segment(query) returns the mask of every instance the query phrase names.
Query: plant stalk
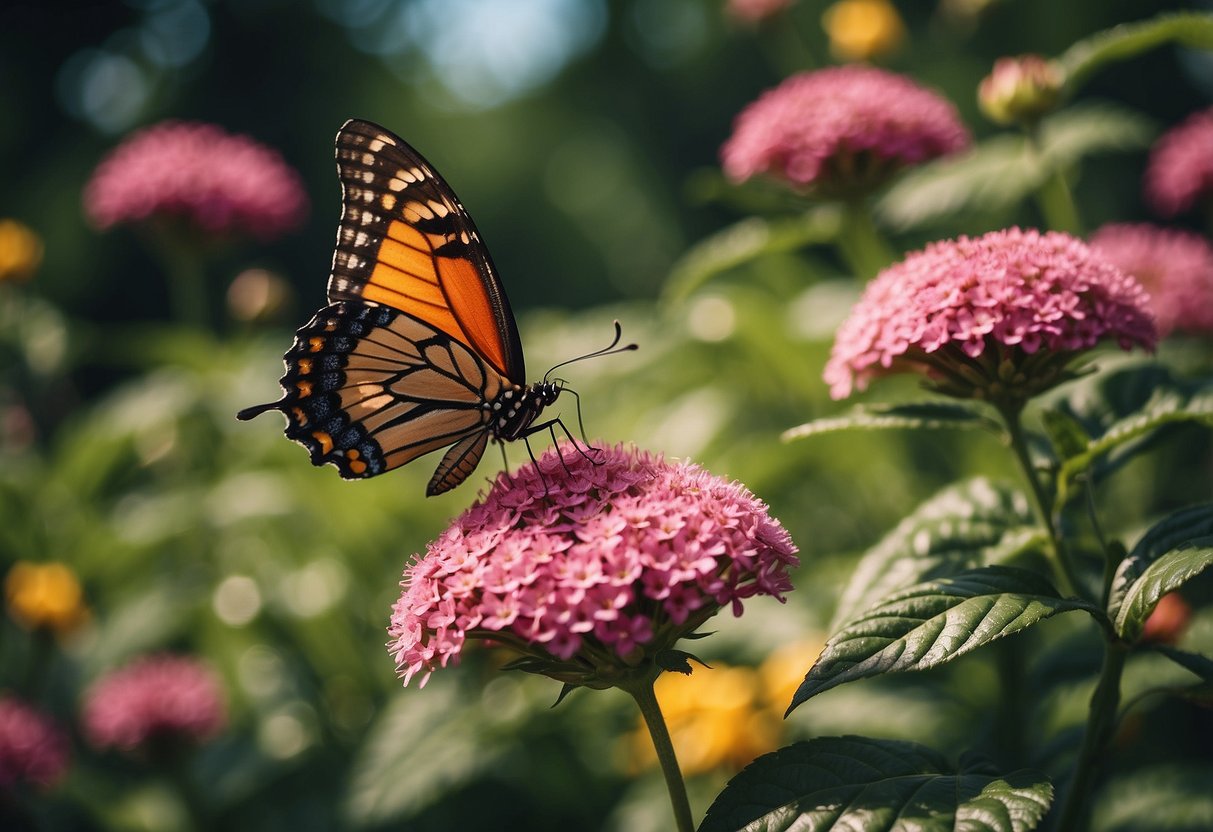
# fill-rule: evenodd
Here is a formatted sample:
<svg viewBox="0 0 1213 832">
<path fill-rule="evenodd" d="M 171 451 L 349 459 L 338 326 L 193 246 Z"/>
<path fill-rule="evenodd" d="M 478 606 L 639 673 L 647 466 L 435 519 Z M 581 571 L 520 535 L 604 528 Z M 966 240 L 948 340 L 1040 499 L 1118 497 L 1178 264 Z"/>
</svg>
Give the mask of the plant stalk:
<svg viewBox="0 0 1213 832">
<path fill-rule="evenodd" d="M 1078 597 L 1077 588 L 1079 584 L 1058 532 L 1055 517 L 1050 507 L 1050 502 L 1032 464 L 1021 422 L 1021 406 L 1011 404 L 999 407 L 1007 428 L 1010 444 L 1029 486 L 1029 494 L 1036 512 L 1047 533 L 1049 541 L 1049 560 L 1059 589 L 1065 597 Z"/>
<path fill-rule="evenodd" d="M 653 679 L 624 688 L 636 701 L 649 731 L 665 780 L 670 797 L 678 832 L 694 832 L 694 825 L 688 797 L 673 745 L 653 687 Z"/>
<path fill-rule="evenodd" d="M 1044 169 L 1046 174 L 1035 196 L 1046 227 L 1053 230 L 1066 232 L 1080 237 L 1084 235 L 1084 228 L 1072 192 L 1062 170 L 1045 170 L 1046 163 L 1041 140 L 1039 124 L 1034 124 L 1026 130 L 1026 148 L 1034 163 Z"/>
<path fill-rule="evenodd" d="M 856 277 L 864 281 L 869 280 L 896 259 L 894 252 L 874 224 L 869 206 L 862 198 L 849 199 L 844 203 L 843 218 L 837 242 L 840 253 Z"/>
<path fill-rule="evenodd" d="M 1087 725 L 1072 780 L 1062 807 L 1057 828 L 1066 832 L 1081 832 L 1088 827 L 1089 819 L 1090 793 L 1102 758 L 1117 722 L 1121 677 L 1129 649 L 1128 645 L 1117 640 L 1108 639 L 1105 643 L 1105 652 L 1099 681 L 1092 696 Z"/>
</svg>

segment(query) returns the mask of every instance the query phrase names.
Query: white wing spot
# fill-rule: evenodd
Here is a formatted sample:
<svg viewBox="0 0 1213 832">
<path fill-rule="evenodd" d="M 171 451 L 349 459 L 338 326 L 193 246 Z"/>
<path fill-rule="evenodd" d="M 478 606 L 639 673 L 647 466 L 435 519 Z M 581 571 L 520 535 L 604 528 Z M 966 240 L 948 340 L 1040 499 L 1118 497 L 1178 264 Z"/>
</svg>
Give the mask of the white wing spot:
<svg viewBox="0 0 1213 832">
<path fill-rule="evenodd" d="M 398 192 L 402 191 L 407 187 L 407 183 L 403 180 L 398 178 L 392 178 L 387 183 L 388 187 L 391 191 Z"/>
<path fill-rule="evenodd" d="M 378 153 L 383 147 L 385 143 L 381 138 L 377 138 L 369 143 L 368 147 L 371 152 Z"/>
<path fill-rule="evenodd" d="M 416 169 L 408 170 L 402 168 L 397 170 L 395 176 L 407 183 L 413 183 L 418 181 L 420 177 L 416 176 Z"/>
<path fill-rule="evenodd" d="M 370 224 L 375 221 L 375 215 L 368 211 L 363 211 L 361 217 L 361 223 L 365 225 Z"/>
<path fill-rule="evenodd" d="M 397 144 L 392 137 L 386 134 L 379 134 L 377 137 L 377 141 L 387 144 L 395 146 Z"/>
<path fill-rule="evenodd" d="M 397 198 L 391 194 L 384 194 L 381 199 L 381 203 L 384 209 L 390 211 L 394 208 Z"/>
<path fill-rule="evenodd" d="M 367 244 L 369 237 L 365 231 L 358 231 L 353 244 L 360 247 Z"/>
<path fill-rule="evenodd" d="M 435 200 L 430 200 L 428 203 L 434 214 L 441 218 L 446 216 L 451 210 L 450 206 L 442 202 L 439 202 Z"/>
<path fill-rule="evenodd" d="M 361 178 L 365 183 L 370 184 L 374 179 L 374 172 L 370 170 L 366 170 L 362 172 Z"/>
<path fill-rule="evenodd" d="M 434 219 L 434 213 L 423 203 L 417 201 L 413 201 L 406 204 L 405 210 L 415 214 L 417 218 L 430 219 Z"/>
<path fill-rule="evenodd" d="M 374 164 L 376 160 L 375 154 L 367 152 L 362 155 L 362 163 L 365 165 L 370 166 Z"/>
</svg>

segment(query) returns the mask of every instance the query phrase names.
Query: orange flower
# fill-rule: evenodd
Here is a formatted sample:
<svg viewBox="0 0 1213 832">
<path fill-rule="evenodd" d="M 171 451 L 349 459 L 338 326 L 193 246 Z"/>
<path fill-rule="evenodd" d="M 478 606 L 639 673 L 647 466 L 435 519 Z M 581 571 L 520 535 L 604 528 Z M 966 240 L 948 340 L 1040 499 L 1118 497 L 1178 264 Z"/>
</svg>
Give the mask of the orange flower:
<svg viewBox="0 0 1213 832">
<path fill-rule="evenodd" d="M 43 244 L 38 235 L 22 223 L 9 219 L 0 219 L 0 283 L 9 282 L 24 282 L 31 277 L 41 262 L 43 253 Z"/>
<path fill-rule="evenodd" d="M 722 767 L 735 772 L 760 755 L 778 748 L 781 734 L 781 719 L 761 706 L 761 681 L 754 668 L 715 664 L 712 668 L 698 667 L 689 677 L 673 673 L 665 673 L 656 681 L 655 692 L 665 718 L 683 775 L 696 775 Z M 652 741 L 642 724 L 630 738 L 631 759 L 635 768 L 645 768 L 656 764 Z"/>
<path fill-rule="evenodd" d="M 826 9 L 821 20 L 829 38 L 831 53 L 841 61 L 864 61 L 894 52 L 906 37 L 904 24 L 895 7 L 887 0 L 841 0 Z"/>
<path fill-rule="evenodd" d="M 21 561 L 11 568 L 5 580 L 5 592 L 9 612 L 13 619 L 28 629 L 47 629 L 61 635 L 71 632 L 87 620 L 88 610 L 84 602 L 82 588 L 75 574 L 67 565 L 55 561 L 43 564 Z"/>
<path fill-rule="evenodd" d="M 767 707 L 781 718 L 810 667 L 816 660 L 824 647 L 824 639 L 817 637 L 810 637 L 781 647 L 771 653 L 758 670 L 761 679 L 763 700 Z"/>
<path fill-rule="evenodd" d="M 1165 644 L 1176 644 L 1186 629 L 1193 614 L 1190 606 L 1178 592 L 1172 592 L 1162 596 L 1145 622 L 1141 636 L 1141 641 Z"/>
</svg>

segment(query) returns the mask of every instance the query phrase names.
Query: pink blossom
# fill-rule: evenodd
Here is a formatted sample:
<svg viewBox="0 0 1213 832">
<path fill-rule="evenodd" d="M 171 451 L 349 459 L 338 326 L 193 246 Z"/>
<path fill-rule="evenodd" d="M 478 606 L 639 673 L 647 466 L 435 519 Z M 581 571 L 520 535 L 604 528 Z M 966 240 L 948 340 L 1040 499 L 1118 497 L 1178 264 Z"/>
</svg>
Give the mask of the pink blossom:
<svg viewBox="0 0 1213 832">
<path fill-rule="evenodd" d="M 1080 241 L 1062 233 L 1012 228 L 978 237 L 936 242 L 887 268 L 873 280 L 838 332 L 824 375 L 834 398 L 847 397 L 855 386 L 862 390 L 872 378 L 906 369 L 925 369 L 940 391 L 958 396 L 1023 399 L 1064 379 L 1063 367 L 1077 354 L 1110 337 L 1126 350 L 1135 344 L 1152 349 L 1156 339 L 1145 292 L 1137 282 L 1101 258 Z"/>
<path fill-rule="evenodd" d="M 736 118 L 733 133 L 721 150 L 724 171 L 733 181 L 743 181 L 761 173 L 770 173 L 797 188 L 821 187 L 829 191 L 861 190 L 880 183 L 896 170 L 960 151 L 969 145 L 970 137 L 952 103 L 906 77 L 871 67 L 852 65 L 803 73 L 789 78 L 751 104 Z"/>
<path fill-rule="evenodd" d="M 791 587 L 786 570 L 797 563 L 794 544 L 763 503 L 737 482 L 729 483 L 692 464 L 668 462 L 662 457 L 624 446 L 585 452 L 566 443 L 512 474 L 499 476 L 492 489 L 453 523 L 404 574 L 403 592 L 392 611 L 389 647 L 405 683 L 458 659 L 466 637 L 503 642 L 546 664 L 548 674 L 566 681 L 601 680 L 608 667 L 633 666 L 644 655 L 669 647 L 727 604 L 739 615 L 742 599 L 761 594 L 781 599 Z M 497 541 L 495 547 L 468 558 L 468 541 L 483 537 Z M 501 581 L 502 558 L 525 580 Z"/>
<path fill-rule="evenodd" d="M 46 787 L 53 784 L 60 779 L 67 767 L 69 758 L 69 743 L 66 735 L 52 719 L 33 707 L 10 695 L 0 695 L 0 792 L 11 790 L 19 786 L 29 784 Z"/>
<path fill-rule="evenodd" d="M 752 25 L 758 24 L 782 12 L 793 4 L 793 0 L 727 0 L 725 9 L 728 16 L 737 21 Z"/>
<path fill-rule="evenodd" d="M 248 234 L 262 240 L 273 239 L 301 224 L 307 210 L 307 198 L 299 175 L 283 161 L 278 152 L 246 136 L 229 134 L 212 124 L 168 121 L 137 132 L 112 151 L 97 167 L 84 192 L 85 212 L 96 227 L 104 230 L 117 224 L 142 222 L 157 217 L 175 217 L 206 234 L 218 236 Z"/>
<path fill-rule="evenodd" d="M 1169 218 L 1193 208 L 1198 202 L 1208 199 L 1213 190 L 1213 108 L 1195 112 L 1185 121 L 1162 136 L 1152 148 L 1143 183 L 1146 199 L 1159 214 Z"/>
<path fill-rule="evenodd" d="M 114 746 L 126 750 L 141 748 L 154 740 L 198 741 L 214 735 L 227 723 L 221 682 L 209 666 L 194 658 L 163 654 L 141 658 L 101 678 L 87 692 L 82 714 L 83 730 L 91 744 L 99 748 Z"/>
<path fill-rule="evenodd" d="M 1148 292 L 1160 335 L 1176 331 L 1213 333 L 1213 247 L 1204 237 L 1189 231 L 1163 228 L 1147 224 L 1111 224 L 1101 228 L 1090 239 L 1091 248 L 1122 270 L 1135 277 Z"/>
</svg>

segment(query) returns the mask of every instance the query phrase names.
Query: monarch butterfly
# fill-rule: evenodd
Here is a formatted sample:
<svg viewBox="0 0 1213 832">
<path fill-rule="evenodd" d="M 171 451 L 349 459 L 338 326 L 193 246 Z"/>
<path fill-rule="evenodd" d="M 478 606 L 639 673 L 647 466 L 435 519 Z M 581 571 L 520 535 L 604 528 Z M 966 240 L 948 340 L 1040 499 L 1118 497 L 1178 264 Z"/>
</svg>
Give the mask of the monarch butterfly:
<svg viewBox="0 0 1213 832">
<path fill-rule="evenodd" d="M 418 152 L 384 127 L 352 118 L 336 134 L 336 155 L 343 205 L 327 292 L 329 303 L 298 331 L 286 355 L 280 400 L 247 408 L 236 414 L 243 421 L 275 409 L 287 416 L 286 436 L 308 448 L 313 465 L 334 464 L 344 479 L 361 479 L 384 473 L 440 448 L 449 446 L 426 488 L 429 497 L 459 486 L 476 467 L 489 441 L 510 442 L 563 423 L 558 418 L 537 424 L 538 417 L 562 393 L 564 383 L 547 379 L 527 385 L 517 326 L 498 275 L 471 219 L 451 189 Z M 614 342 L 586 357 L 636 348 L 635 343 L 616 349 L 621 333 L 617 322 Z"/>
</svg>

